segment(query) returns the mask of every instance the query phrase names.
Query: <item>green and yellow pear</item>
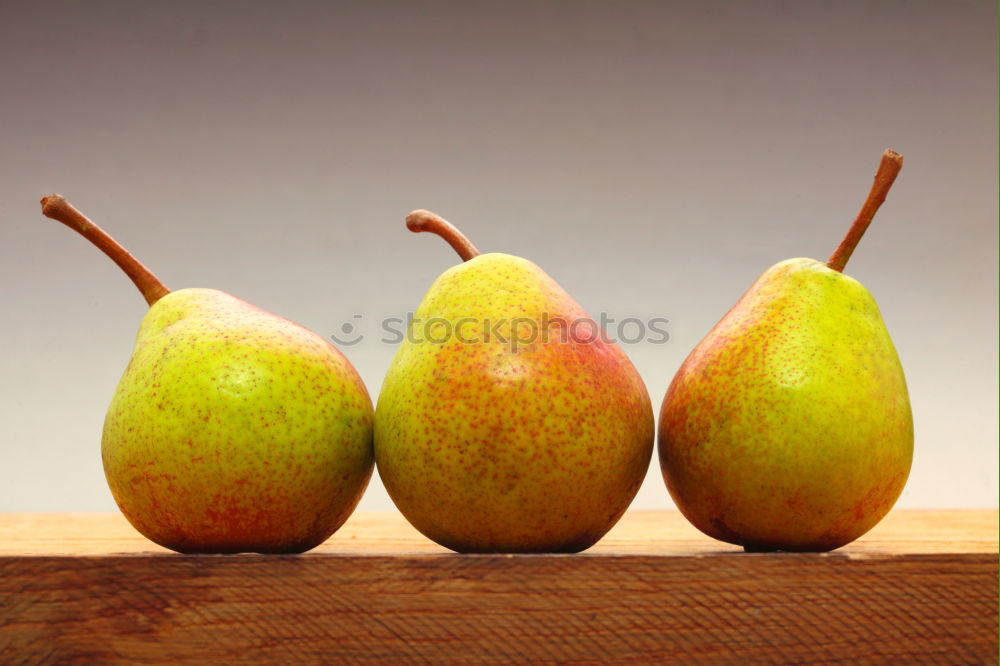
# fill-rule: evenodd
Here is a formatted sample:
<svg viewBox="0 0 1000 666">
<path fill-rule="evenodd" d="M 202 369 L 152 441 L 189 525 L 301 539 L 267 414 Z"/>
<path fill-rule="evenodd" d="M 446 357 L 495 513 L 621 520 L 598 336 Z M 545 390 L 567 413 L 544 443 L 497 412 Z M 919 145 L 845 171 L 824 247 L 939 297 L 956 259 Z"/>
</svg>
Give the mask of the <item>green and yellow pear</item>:
<svg viewBox="0 0 1000 666">
<path fill-rule="evenodd" d="M 115 261 L 134 282 L 151 307 L 139 327 L 134 353 L 119 383 L 105 419 L 102 442 L 103 466 L 113 497 L 127 519 L 143 535 L 162 546 L 184 553 L 303 552 L 323 542 L 346 520 L 358 502 L 373 472 L 373 410 L 369 395 L 354 368 L 336 348 L 314 332 L 218 290 L 194 288 L 171 291 L 114 240 L 57 194 L 42 199 L 43 213 L 82 234 Z"/>
<path fill-rule="evenodd" d="M 459 552 L 576 552 L 590 547 L 613 526 L 633 499 L 648 469 L 654 438 L 653 415 L 646 387 L 626 355 L 552 278 L 527 259 L 498 253 L 480 255 L 473 245 L 448 222 L 428 211 L 415 211 L 406 218 L 410 231 L 438 233 L 455 248 L 464 262 L 446 271 L 433 283 L 416 312 L 385 378 L 375 413 L 375 453 L 378 472 L 396 506 L 419 531 L 438 543 Z"/>
<path fill-rule="evenodd" d="M 697 528 L 716 539 L 744 546 L 748 550 L 826 551 L 847 544 L 872 528 L 892 508 L 908 477 L 913 452 L 913 424 L 904 373 L 875 301 L 864 286 L 841 271 L 898 174 L 903 158 L 886 150 L 869 197 L 841 245 L 826 264 L 807 258 L 788 259 L 768 269 L 688 356 L 674 378 L 662 406 L 659 425 L 659 457 L 666 484 L 679 509 Z"/>
</svg>

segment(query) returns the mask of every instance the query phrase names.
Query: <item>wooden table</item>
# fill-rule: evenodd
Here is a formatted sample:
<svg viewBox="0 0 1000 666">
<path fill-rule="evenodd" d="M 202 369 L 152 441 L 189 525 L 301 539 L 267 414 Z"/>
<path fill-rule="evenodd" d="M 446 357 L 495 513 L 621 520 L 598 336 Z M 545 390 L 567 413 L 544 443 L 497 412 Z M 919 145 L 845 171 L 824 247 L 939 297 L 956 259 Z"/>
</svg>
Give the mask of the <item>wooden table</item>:
<svg viewBox="0 0 1000 666">
<path fill-rule="evenodd" d="M 358 513 L 324 545 L 302 556 L 181 556 L 142 539 L 118 514 L 0 514 L 0 664 L 133 661 L 137 662 L 259 663 L 338 662 L 697 662 L 997 663 L 997 510 L 979 511 L 895 511 L 863 539 L 830 554 L 750 554 L 702 536 L 676 512 L 629 512 L 604 540 L 582 555 L 454 555 L 423 538 L 397 514 Z"/>
</svg>

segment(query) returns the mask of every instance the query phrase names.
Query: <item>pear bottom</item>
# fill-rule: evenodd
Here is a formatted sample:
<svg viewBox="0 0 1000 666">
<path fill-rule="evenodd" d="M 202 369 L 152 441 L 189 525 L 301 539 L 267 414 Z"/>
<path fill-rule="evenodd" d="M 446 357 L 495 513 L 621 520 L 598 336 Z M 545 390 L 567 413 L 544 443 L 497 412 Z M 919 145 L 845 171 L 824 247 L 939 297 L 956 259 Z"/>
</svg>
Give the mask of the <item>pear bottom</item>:
<svg viewBox="0 0 1000 666">
<path fill-rule="evenodd" d="M 115 492 L 116 484 L 109 478 L 116 502 L 130 524 L 145 537 L 166 548 L 184 554 L 233 554 L 237 553 L 294 554 L 308 551 L 322 543 L 338 530 L 354 511 L 368 484 L 372 471 L 371 467 L 339 492 L 332 489 L 309 500 L 286 493 L 284 497 L 270 496 L 267 502 L 256 507 L 256 498 L 251 495 L 243 495 L 237 490 L 230 494 L 201 494 L 181 491 L 170 497 L 165 497 L 154 512 L 146 512 L 143 502 L 135 502 L 123 493 Z"/>
<path fill-rule="evenodd" d="M 574 553 L 584 551 L 601 539 L 621 518 L 642 483 L 652 452 L 651 436 L 645 441 L 615 443 L 594 441 L 589 447 L 566 444 L 564 449 L 535 463 L 506 464 L 498 458 L 505 452 L 509 457 L 516 448 L 496 441 L 490 450 L 474 446 L 461 447 L 464 456 L 475 463 L 462 467 L 399 465 L 397 456 L 389 456 L 376 444 L 377 467 L 383 483 L 398 509 L 417 530 L 436 543 L 459 553 Z M 607 450 L 616 455 L 592 464 L 586 456 Z M 420 457 L 432 457 L 425 450 Z M 525 452 L 527 458 L 537 454 Z"/>
<path fill-rule="evenodd" d="M 371 477 L 372 466 L 362 467 L 353 475 L 322 487 L 288 485 L 285 478 L 295 472 L 276 465 L 272 478 L 259 476 L 251 482 L 237 475 L 216 485 L 204 484 L 204 477 L 193 475 L 187 482 L 159 474 L 151 467 L 143 477 L 124 478 L 115 470 L 105 470 L 116 503 L 130 524 L 145 537 L 162 546 L 180 553 L 225 554 L 246 552 L 267 553 L 301 553 L 316 547 L 341 527 L 357 506 Z"/>
<path fill-rule="evenodd" d="M 421 514 L 409 509 L 402 512 L 409 522 L 428 538 L 442 546 L 458 553 L 469 554 L 501 553 L 518 554 L 570 554 L 585 551 L 596 543 L 618 522 L 638 488 L 639 482 L 630 487 L 622 487 L 622 499 L 611 505 L 610 510 L 603 512 L 582 504 L 577 510 L 564 512 L 554 519 L 548 511 L 552 508 L 542 506 L 520 515 L 515 511 L 502 517 L 497 515 L 487 516 L 473 509 L 466 513 L 443 513 Z"/>
</svg>

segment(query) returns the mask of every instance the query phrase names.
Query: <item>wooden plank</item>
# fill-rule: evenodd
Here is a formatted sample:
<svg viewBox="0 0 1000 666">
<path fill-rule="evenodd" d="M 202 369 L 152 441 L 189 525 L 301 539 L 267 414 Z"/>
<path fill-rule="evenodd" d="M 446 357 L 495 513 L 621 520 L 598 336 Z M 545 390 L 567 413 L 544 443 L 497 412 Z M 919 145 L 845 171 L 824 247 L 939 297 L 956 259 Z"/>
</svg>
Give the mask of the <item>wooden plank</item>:
<svg viewBox="0 0 1000 666">
<path fill-rule="evenodd" d="M 170 553 L 139 535 L 119 513 L 0 514 L 0 556 L 43 555 L 89 555 Z M 838 553 L 878 555 L 932 553 L 996 553 L 998 549 L 998 510 L 940 510 L 928 511 L 900 510 L 892 512 L 870 532 L 854 543 L 839 549 Z M 628 511 L 603 540 L 582 555 L 591 556 L 607 554 L 686 555 L 742 551 L 738 547 L 716 541 L 702 534 L 676 511 Z M 422 537 L 400 514 L 393 512 L 356 512 L 338 532 L 311 553 L 380 554 L 442 554 L 451 552 Z"/>
<path fill-rule="evenodd" d="M 139 662 L 193 661 L 201 663 L 318 662 L 613 662 L 878 662 L 997 663 L 997 512 L 899 512 L 859 543 L 830 554 L 747 554 L 697 535 L 673 512 L 633 512 L 591 554 L 542 556 L 454 555 L 435 548 L 391 515 L 359 514 L 324 546 L 305 556 L 183 556 L 156 551 L 113 516 L 0 516 L 0 663 Z"/>
</svg>

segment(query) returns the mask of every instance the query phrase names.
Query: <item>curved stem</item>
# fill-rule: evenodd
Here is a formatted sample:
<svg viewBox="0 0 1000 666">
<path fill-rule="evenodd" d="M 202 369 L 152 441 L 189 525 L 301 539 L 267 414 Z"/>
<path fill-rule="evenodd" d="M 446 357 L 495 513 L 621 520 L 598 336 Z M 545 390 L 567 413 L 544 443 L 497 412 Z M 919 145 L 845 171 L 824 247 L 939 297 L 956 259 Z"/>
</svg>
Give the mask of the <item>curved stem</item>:
<svg viewBox="0 0 1000 666">
<path fill-rule="evenodd" d="M 133 282 L 151 306 L 170 291 L 158 278 L 116 241 L 60 195 L 54 194 L 41 198 L 42 214 L 60 222 L 81 234 L 116 263 Z"/>
<path fill-rule="evenodd" d="M 902 166 L 903 160 L 902 156 L 888 148 L 883 154 L 870 192 L 855 220 L 842 241 L 827 262 L 827 266 L 835 271 L 842 272 L 852 254 L 871 222 L 876 212 L 884 201 Z"/>
<path fill-rule="evenodd" d="M 457 228 L 441 217 L 427 210 L 415 210 L 407 215 L 406 220 L 407 228 L 414 232 L 431 232 L 440 236 L 451 245 L 463 260 L 467 261 L 481 254 L 476 248 Z"/>
</svg>

